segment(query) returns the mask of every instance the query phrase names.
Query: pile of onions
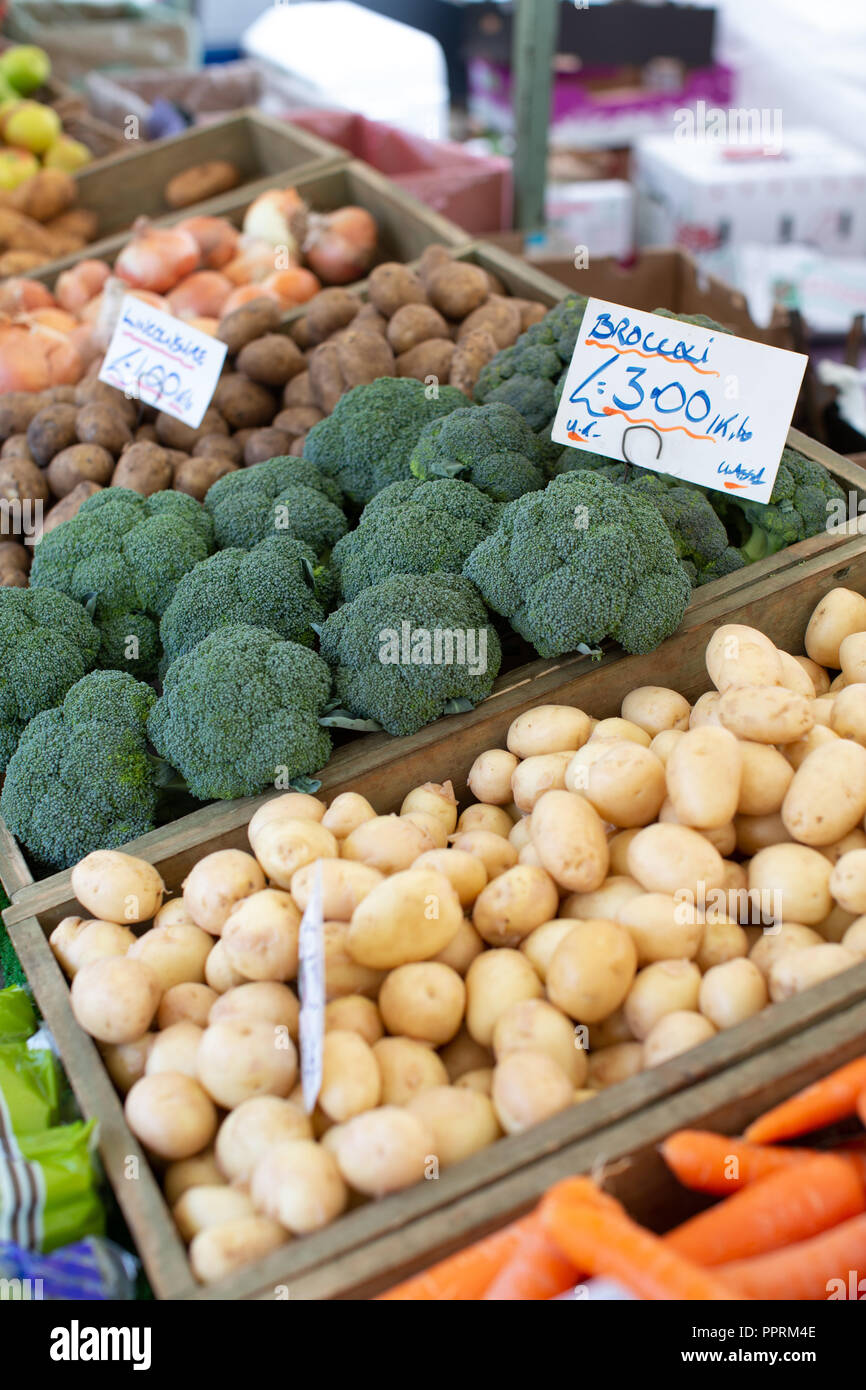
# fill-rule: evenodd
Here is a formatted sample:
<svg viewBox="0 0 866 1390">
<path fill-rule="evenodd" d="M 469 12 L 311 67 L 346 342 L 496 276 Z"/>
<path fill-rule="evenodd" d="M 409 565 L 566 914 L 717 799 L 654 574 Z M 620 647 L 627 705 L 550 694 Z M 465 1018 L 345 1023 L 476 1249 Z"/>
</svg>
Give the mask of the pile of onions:
<svg viewBox="0 0 866 1390">
<path fill-rule="evenodd" d="M 178 229 L 188 232 L 195 240 L 199 248 L 200 264 L 203 269 L 221 270 L 231 262 L 237 254 L 240 237 L 235 228 L 224 218 L 205 216 L 195 216 L 178 223 Z"/>
<path fill-rule="evenodd" d="M 59 276 L 55 288 L 57 303 L 64 309 L 78 316 L 89 301 L 100 293 L 111 272 L 107 262 L 94 259 L 85 259 Z"/>
<path fill-rule="evenodd" d="M 306 204 L 294 188 L 268 190 L 258 196 L 246 211 L 243 224 L 244 233 L 275 248 L 285 248 L 289 256 L 296 258 L 299 253 L 299 243 L 304 235 L 308 213 Z"/>
<path fill-rule="evenodd" d="M 170 290 L 199 266 L 200 254 L 198 243 L 190 232 L 179 227 L 156 228 L 145 218 L 139 218 L 134 225 L 131 239 L 121 251 L 114 265 L 114 274 L 134 288 L 160 293 Z"/>
<path fill-rule="evenodd" d="M 15 315 L 43 307 L 52 307 L 55 303 L 54 297 L 48 289 L 39 282 L 22 277 L 10 277 L 0 283 L 0 314 Z"/>
<path fill-rule="evenodd" d="M 310 213 L 303 248 L 307 263 L 325 284 L 346 284 L 363 276 L 370 267 L 375 254 L 377 239 L 377 227 L 374 219 L 364 208 L 347 206 L 328 214 Z"/>
</svg>

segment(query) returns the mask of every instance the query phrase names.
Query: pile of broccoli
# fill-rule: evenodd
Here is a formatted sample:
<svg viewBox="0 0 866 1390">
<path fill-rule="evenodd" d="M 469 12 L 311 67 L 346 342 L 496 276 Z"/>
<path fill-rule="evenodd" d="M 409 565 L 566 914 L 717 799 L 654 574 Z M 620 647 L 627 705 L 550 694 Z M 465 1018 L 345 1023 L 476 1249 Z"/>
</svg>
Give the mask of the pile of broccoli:
<svg viewBox="0 0 866 1390">
<path fill-rule="evenodd" d="M 0 811 L 10 829 L 39 863 L 66 869 L 94 849 L 118 847 L 154 828 L 160 793 L 158 768 L 148 750 L 146 724 L 157 697 L 151 687 L 120 671 L 92 671 L 70 687 L 58 707 L 40 712 L 29 722 L 9 762 L 0 799 Z"/>
<path fill-rule="evenodd" d="M 179 580 L 213 550 L 213 524 L 207 511 L 193 498 L 177 491 L 162 491 L 147 497 L 127 489 L 110 487 L 88 498 L 74 517 L 45 535 L 36 548 L 30 575 L 31 588 L 57 590 L 86 605 L 100 631 L 99 666 L 145 677 L 155 673 L 160 653 L 157 627 Z"/>
<path fill-rule="evenodd" d="M 163 692 L 149 716 L 147 732 L 158 753 L 182 775 L 190 792 L 200 800 L 225 799 L 256 794 L 273 785 L 287 786 L 291 779 L 314 772 L 326 764 L 332 747 L 328 731 L 318 723 L 331 693 L 331 672 L 323 659 L 308 647 L 289 641 L 276 631 L 243 623 L 235 623 L 217 628 L 172 663 L 165 676 Z"/>
<path fill-rule="evenodd" d="M 213 520 L 215 540 L 218 548 L 232 547 L 248 549 L 275 533 L 292 537 L 312 547 L 317 555 L 323 554 L 347 531 L 348 524 L 342 509 L 342 495 L 339 487 L 309 460 L 290 456 L 278 456 L 249 468 L 224 475 L 207 492 L 204 505 Z"/>
<path fill-rule="evenodd" d="M 821 466 L 786 448 L 769 505 L 763 505 L 551 442 L 550 428 L 587 302 L 571 294 L 482 369 L 472 405 L 455 389 L 390 376 L 355 388 L 306 436 L 304 458 L 283 456 L 227 474 L 211 487 L 203 504 L 174 490 L 147 497 L 119 487 L 98 492 L 36 546 L 29 589 L 0 588 L 0 769 L 7 768 L 0 809 L 12 831 L 38 862 L 64 868 L 93 848 L 117 846 L 153 828 L 169 786 L 181 782 L 199 800 L 246 796 L 317 773 L 331 755 L 330 727 L 353 723 L 407 736 L 443 715 L 475 705 L 490 694 L 501 664 L 501 646 L 490 613 L 499 614 L 544 657 L 596 649 L 609 638 L 633 653 L 650 652 L 679 626 L 693 588 L 822 530 L 844 494 Z M 670 316 L 726 332 L 703 316 Z"/>
<path fill-rule="evenodd" d="M 505 507 L 497 530 L 475 548 L 464 566 L 464 574 L 476 584 L 488 606 L 503 616 L 543 656 L 549 657 L 585 648 L 593 650 L 606 638 L 614 638 L 630 653 L 650 652 L 680 626 L 691 592 L 690 581 L 680 564 L 673 540 L 656 507 L 642 496 L 590 470 L 566 473 L 554 479 L 542 493 L 530 493 Z"/>
<path fill-rule="evenodd" d="M 426 386 L 416 379 L 387 377 L 354 387 L 341 398 L 332 413 L 309 430 L 304 443 L 304 458 L 312 462 L 357 506 L 364 506 L 388 484 L 410 477 L 410 458 L 421 432 L 429 422 L 466 405 L 466 396 L 456 388 L 436 385 Z"/>
<path fill-rule="evenodd" d="M 485 405 L 460 409 L 427 425 L 421 434 L 410 461 L 411 473 L 418 478 L 459 477 L 473 484 L 497 502 L 511 501 L 527 492 L 541 490 L 545 484 L 546 450 L 520 414 L 511 406 L 497 401 Z"/>
<path fill-rule="evenodd" d="M 427 575 L 435 571 L 459 572 L 470 552 L 496 525 L 502 508 L 470 483 L 444 478 L 423 482 L 414 478 L 391 484 L 366 505 L 356 529 L 337 542 L 331 558 L 343 599 L 352 600 L 360 591 L 397 573 Z"/>
<path fill-rule="evenodd" d="M 472 707 L 490 694 L 501 663 L 500 642 L 475 587 L 458 574 L 433 573 L 420 585 L 416 575 L 396 574 L 364 590 L 328 617 L 321 634 L 321 654 L 333 669 L 336 698 L 354 715 L 375 721 L 393 735 L 410 735 L 449 711 L 455 701 L 459 709 Z"/>
<path fill-rule="evenodd" d="M 65 594 L 45 588 L 27 589 L 0 587 L 0 773 L 15 750 L 26 724 L 37 714 L 58 704 L 69 689 L 95 665 L 100 644 L 100 634 L 85 609 Z"/>
</svg>

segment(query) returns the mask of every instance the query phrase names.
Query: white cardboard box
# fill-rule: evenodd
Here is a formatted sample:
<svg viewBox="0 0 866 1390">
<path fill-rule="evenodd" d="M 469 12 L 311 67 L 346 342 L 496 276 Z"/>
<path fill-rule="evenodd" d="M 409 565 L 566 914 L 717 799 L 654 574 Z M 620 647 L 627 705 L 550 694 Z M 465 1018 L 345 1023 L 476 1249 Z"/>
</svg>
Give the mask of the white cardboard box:
<svg viewBox="0 0 866 1390">
<path fill-rule="evenodd" d="M 633 187 L 623 179 L 548 183 L 545 198 L 546 227 L 543 236 L 531 238 L 534 253 L 572 258 L 585 249 L 589 258 L 614 257 L 621 260 L 633 255 L 635 238 L 635 201 Z"/>
<path fill-rule="evenodd" d="M 784 131 L 779 151 L 775 153 L 740 144 L 730 145 L 719 141 L 656 135 L 639 141 L 634 151 L 634 181 L 637 193 L 638 242 L 642 245 L 676 245 L 698 254 L 745 241 L 769 245 L 796 242 L 814 246 L 831 255 L 866 255 L 866 156 L 816 129 Z"/>
</svg>

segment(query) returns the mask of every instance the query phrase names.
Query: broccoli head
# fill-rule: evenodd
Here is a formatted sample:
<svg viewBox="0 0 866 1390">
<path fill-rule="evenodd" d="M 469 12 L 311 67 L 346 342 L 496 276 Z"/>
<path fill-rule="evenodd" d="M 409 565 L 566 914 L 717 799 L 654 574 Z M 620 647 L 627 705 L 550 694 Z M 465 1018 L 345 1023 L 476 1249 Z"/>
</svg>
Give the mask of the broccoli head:
<svg viewBox="0 0 866 1390">
<path fill-rule="evenodd" d="M 121 671 L 93 671 L 69 688 L 60 706 L 37 714 L 28 724 L 7 767 L 0 808 L 8 827 L 37 861 L 57 869 L 67 868 L 92 850 L 117 847 L 153 829 L 159 798 L 156 767 L 147 750 L 146 721 L 156 698 L 153 689 Z"/>
<path fill-rule="evenodd" d="M 353 599 L 361 590 L 396 573 L 426 575 L 436 571 L 458 572 L 474 546 L 497 525 L 500 507 L 470 483 L 443 477 L 426 482 L 414 478 L 391 484 L 367 504 L 357 528 L 339 541 L 331 556 L 344 599 Z"/>
<path fill-rule="evenodd" d="M 150 716 L 147 731 L 156 751 L 183 775 L 191 793 L 200 799 L 225 799 L 256 794 L 277 783 L 283 785 L 294 777 L 315 772 L 327 762 L 331 748 L 330 736 L 318 721 L 331 693 L 330 671 L 322 658 L 308 647 L 286 640 L 276 631 L 239 622 L 217 628 L 172 663 L 165 675 L 163 691 Z"/>
<path fill-rule="evenodd" d="M 302 542 L 283 535 L 272 535 L 249 550 L 232 548 L 220 551 L 197 566 L 181 580 L 159 626 L 164 668 L 217 628 L 239 622 L 276 631 L 285 638 L 311 647 L 315 641 L 314 626 L 323 623 L 326 611 L 314 593 L 314 580 L 318 566 L 315 552 Z"/>
<path fill-rule="evenodd" d="M 500 642 L 474 586 L 458 574 L 434 573 L 420 584 L 416 575 L 396 574 L 362 591 L 328 618 L 321 633 L 321 653 L 333 668 L 336 698 L 355 715 L 375 720 L 392 735 L 409 735 L 448 712 L 451 701 L 459 701 L 463 709 L 489 696 L 501 662 Z"/>
<path fill-rule="evenodd" d="M 553 307 L 544 318 L 529 327 L 513 345 L 504 349 L 482 368 L 474 393 L 475 402 L 483 405 L 493 402 L 508 404 L 519 412 L 534 432 L 546 430 L 555 415 L 558 401 L 557 386 L 572 357 L 587 301 L 585 297 L 571 294 Z"/>
<path fill-rule="evenodd" d="M 423 429 L 410 461 L 411 472 L 418 478 L 459 477 L 473 484 L 497 502 L 511 501 L 527 492 L 541 489 L 544 485 L 545 448 L 520 414 L 509 405 L 495 402 L 480 407 L 474 406 L 456 410 L 446 417 L 431 422 Z"/>
<path fill-rule="evenodd" d="M 340 488 L 308 460 L 292 456 L 278 456 L 271 459 L 224 476 L 211 486 L 205 498 L 205 507 L 213 518 L 217 547 L 249 549 L 274 533 L 293 537 L 311 546 L 318 555 L 328 550 L 347 529 Z"/>
<path fill-rule="evenodd" d="M 826 530 L 833 505 L 845 504 L 845 494 L 823 466 L 791 448 L 785 448 L 782 454 L 770 501 L 764 504 L 732 494 L 713 493 L 713 504 L 730 531 L 732 543 L 740 548 L 746 563 L 771 555 L 792 544 Z"/>
<path fill-rule="evenodd" d="M 56 589 L 87 605 L 100 631 L 99 666 L 152 675 L 158 658 L 158 621 L 169 602 L 179 579 L 213 551 L 212 519 L 198 501 L 185 494 L 169 490 L 147 497 L 127 489 L 110 487 L 87 499 L 73 518 L 50 531 L 37 545 L 30 576 L 31 587 Z"/>
<path fill-rule="evenodd" d="M 467 404 L 465 394 L 449 386 L 437 386 L 435 390 L 412 378 L 384 377 L 355 387 L 340 399 L 331 415 L 313 426 L 305 438 L 304 458 L 311 461 L 357 505 L 362 506 L 389 484 L 410 476 L 409 460 L 421 432 L 428 422 Z"/>
<path fill-rule="evenodd" d="M 514 628 L 544 656 L 555 656 L 587 645 L 594 648 L 606 637 L 613 637 L 630 653 L 647 653 L 671 634 L 681 622 L 692 588 L 679 562 L 671 536 L 656 507 L 647 499 L 591 471 L 577 471 L 557 476 L 542 493 L 530 493 L 505 507 L 497 530 L 474 550 L 464 566 L 464 574 L 476 584 L 489 607 L 507 617 Z"/>
<path fill-rule="evenodd" d="M 0 772 L 4 768 L 15 748 L 27 722 L 40 712 L 58 704 L 69 688 L 94 666 L 100 646 L 100 633 L 83 607 L 65 594 L 45 588 L 41 589 L 2 587 L 0 591 Z"/>
</svg>

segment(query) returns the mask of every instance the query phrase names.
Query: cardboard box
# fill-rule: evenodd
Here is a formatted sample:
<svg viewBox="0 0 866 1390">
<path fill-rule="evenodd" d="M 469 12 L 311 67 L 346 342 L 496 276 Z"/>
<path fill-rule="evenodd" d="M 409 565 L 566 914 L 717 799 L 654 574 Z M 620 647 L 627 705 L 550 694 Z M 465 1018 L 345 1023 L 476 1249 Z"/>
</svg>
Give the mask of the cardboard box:
<svg viewBox="0 0 866 1390">
<path fill-rule="evenodd" d="M 533 254 L 573 258 L 577 247 L 585 248 L 591 258 L 612 257 L 621 260 L 633 255 L 635 232 L 635 208 L 633 187 L 626 180 L 580 180 L 548 184 L 545 199 L 545 232 L 533 237 Z"/>
<path fill-rule="evenodd" d="M 526 249 L 522 234 L 514 232 L 487 237 L 490 241 L 515 255 L 522 255 L 539 269 L 577 292 L 650 312 L 664 305 L 676 313 L 707 315 L 728 327 L 739 336 L 789 350 L 795 347 L 790 317 L 784 309 L 776 307 L 769 325 L 763 329 L 752 320 L 745 297 L 722 281 L 703 273 L 690 255 L 680 249 L 653 249 L 642 251 L 631 264 L 624 265 L 612 258 L 592 259 L 586 268 L 576 269 L 572 258 L 555 258 Z"/>
<path fill-rule="evenodd" d="M 676 245 L 696 253 L 712 251 L 726 245 L 745 241 L 772 244 L 795 242 L 816 245 L 827 254 L 856 255 L 866 254 L 866 155 L 817 130 L 765 131 L 757 143 L 732 143 L 700 136 L 709 129 L 714 110 L 706 108 L 690 139 L 676 134 L 647 136 L 636 143 L 633 178 L 638 196 L 638 240 L 640 245 Z"/>
</svg>

